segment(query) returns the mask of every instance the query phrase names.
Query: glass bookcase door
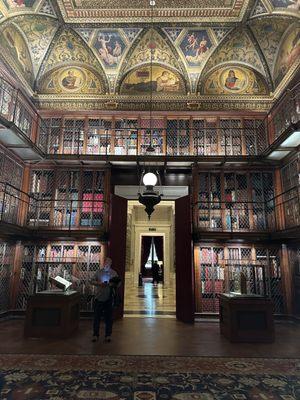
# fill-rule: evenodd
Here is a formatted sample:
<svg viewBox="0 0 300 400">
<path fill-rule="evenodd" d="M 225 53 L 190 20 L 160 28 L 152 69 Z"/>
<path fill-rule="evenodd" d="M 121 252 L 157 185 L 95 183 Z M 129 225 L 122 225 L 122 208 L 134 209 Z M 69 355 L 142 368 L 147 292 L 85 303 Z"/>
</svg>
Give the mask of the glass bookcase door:
<svg viewBox="0 0 300 400">
<path fill-rule="evenodd" d="M 224 272 L 223 262 L 224 258 L 224 249 L 220 247 L 200 246 L 200 274 L 201 282 L 200 291 L 201 291 L 200 295 L 201 313 L 219 313 L 219 294 L 224 292 L 225 277 Z"/>
<path fill-rule="evenodd" d="M 87 154 L 99 155 L 103 155 L 110 154 L 111 150 L 111 141 L 112 125 L 112 121 L 108 120 L 100 119 L 89 119 L 86 150 Z"/>
<path fill-rule="evenodd" d="M 85 122 L 84 120 L 70 119 L 64 119 L 63 136 L 63 149 L 62 154 L 83 154 L 84 142 L 84 128 Z"/>
</svg>

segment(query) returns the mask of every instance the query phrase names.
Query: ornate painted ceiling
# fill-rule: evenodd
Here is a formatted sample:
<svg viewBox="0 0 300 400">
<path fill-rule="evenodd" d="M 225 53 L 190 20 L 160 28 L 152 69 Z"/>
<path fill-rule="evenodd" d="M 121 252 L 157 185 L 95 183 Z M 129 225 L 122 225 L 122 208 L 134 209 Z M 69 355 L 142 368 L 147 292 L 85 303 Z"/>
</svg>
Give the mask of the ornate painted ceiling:
<svg viewBox="0 0 300 400">
<path fill-rule="evenodd" d="M 149 24 L 149 3 L 145 0 L 120 0 L 116 3 L 108 0 L 0 0 L 0 56 L 18 75 L 40 104 L 50 107 L 51 102 L 72 108 L 72 103 L 85 104 L 89 107 L 119 104 L 126 102 L 144 107 L 151 89 L 157 100 L 157 106 L 163 109 L 172 99 L 173 105 L 180 102 L 191 108 L 215 108 L 217 102 L 235 101 L 241 107 L 260 108 L 269 107 L 273 95 L 283 90 L 299 68 L 300 60 L 300 0 L 209 0 L 205 2 L 198 0 L 157 0 L 154 10 L 154 24 Z M 152 72 L 150 66 L 151 52 L 153 63 Z"/>
</svg>

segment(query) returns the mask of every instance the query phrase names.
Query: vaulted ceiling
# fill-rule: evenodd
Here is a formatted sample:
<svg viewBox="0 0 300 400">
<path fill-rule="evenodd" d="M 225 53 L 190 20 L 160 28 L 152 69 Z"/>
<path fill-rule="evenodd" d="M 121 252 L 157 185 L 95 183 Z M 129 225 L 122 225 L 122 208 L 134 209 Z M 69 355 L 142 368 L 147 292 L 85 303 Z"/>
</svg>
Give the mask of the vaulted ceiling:
<svg viewBox="0 0 300 400">
<path fill-rule="evenodd" d="M 0 0 L 0 56 L 32 90 L 37 98 L 44 99 L 56 97 L 63 99 L 107 97 L 123 99 L 130 97 L 147 96 L 152 88 L 159 98 L 175 99 L 184 97 L 188 99 L 222 97 L 264 99 L 283 89 L 299 67 L 300 61 L 300 0 L 208 0 L 204 2 L 199 0 L 157 0 L 153 12 L 153 23 L 150 23 L 149 0 L 120 0 L 116 2 L 109 0 Z M 149 67 L 152 52 L 153 71 Z"/>
</svg>

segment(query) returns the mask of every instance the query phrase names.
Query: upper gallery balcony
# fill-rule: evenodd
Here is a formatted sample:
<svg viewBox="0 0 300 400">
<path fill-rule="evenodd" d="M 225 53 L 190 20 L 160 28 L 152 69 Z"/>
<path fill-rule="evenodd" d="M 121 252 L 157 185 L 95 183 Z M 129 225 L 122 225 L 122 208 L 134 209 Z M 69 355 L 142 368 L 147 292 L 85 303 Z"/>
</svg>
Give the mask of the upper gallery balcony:
<svg viewBox="0 0 300 400">
<path fill-rule="evenodd" d="M 6 183 L 0 183 L 0 227 L 2 224 L 1 234 L 29 237 L 36 235 L 40 238 L 52 236 L 77 235 L 89 235 L 104 239 L 108 230 L 109 204 L 105 201 L 102 193 L 89 193 L 81 198 L 63 200 L 58 197 L 46 199 L 29 195 Z M 235 201 L 231 200 L 223 201 L 198 201 L 192 205 L 193 213 L 193 229 L 196 239 L 207 237 L 217 238 L 219 234 L 237 234 L 238 238 L 251 235 L 259 238 L 284 237 L 299 237 L 300 215 L 300 190 L 297 186 L 277 196 L 269 198 L 264 201 Z"/>
<path fill-rule="evenodd" d="M 248 112 L 238 113 L 219 113 L 187 112 L 175 117 L 167 113 L 155 113 L 150 120 L 146 112 L 136 115 L 123 112 L 92 112 L 79 114 L 58 112 L 40 115 L 33 104 L 22 92 L 0 77 L 0 142 L 11 149 L 24 160 L 38 160 L 45 157 L 71 159 L 75 156 L 100 160 L 117 160 L 134 159 L 138 157 L 156 158 L 185 159 L 193 161 L 228 157 L 234 161 L 244 156 L 277 159 L 273 153 L 279 150 L 281 159 L 296 146 L 300 144 L 300 140 L 294 137 L 292 141 L 285 142 L 295 131 L 299 136 L 300 96 L 300 84 L 285 93 L 267 116 Z"/>
<path fill-rule="evenodd" d="M 37 144 L 39 140 L 37 135 L 40 130 L 41 119 L 34 106 L 23 93 L 15 88 L 8 82 L 4 79 L 0 77 L 0 140 L 3 145 L 15 152 L 18 156 L 24 160 L 40 160 L 44 154 L 42 148 Z"/>
</svg>

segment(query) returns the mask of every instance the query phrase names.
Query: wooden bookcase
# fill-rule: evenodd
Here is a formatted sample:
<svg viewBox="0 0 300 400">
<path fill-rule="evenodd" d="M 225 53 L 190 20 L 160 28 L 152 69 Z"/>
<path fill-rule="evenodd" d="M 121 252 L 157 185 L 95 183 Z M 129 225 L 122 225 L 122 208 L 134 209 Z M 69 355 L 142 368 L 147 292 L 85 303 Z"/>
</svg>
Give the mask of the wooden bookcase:
<svg viewBox="0 0 300 400">
<path fill-rule="evenodd" d="M 23 249 L 19 285 L 18 290 L 17 309 L 25 309 L 28 296 L 37 292 L 50 289 L 49 277 L 54 277 L 58 275 L 72 282 L 72 288 L 81 293 L 81 310 L 91 310 L 91 299 L 94 289 L 89 283 L 95 273 L 103 264 L 106 253 L 106 243 L 98 242 L 67 242 L 61 241 L 35 245 L 32 244 L 24 245 Z"/>
<path fill-rule="evenodd" d="M 200 243 L 195 245 L 194 249 L 195 271 L 195 289 L 196 311 L 202 313 L 219 313 L 219 293 L 225 293 L 239 291 L 239 273 L 244 272 L 246 279 L 246 283 L 247 293 L 254 293 L 271 297 L 274 303 L 274 313 L 282 313 L 284 305 L 281 272 L 280 253 L 279 248 L 249 244 L 242 245 L 238 244 L 218 244 Z"/>
<path fill-rule="evenodd" d="M 197 203 L 196 216 L 195 214 L 194 223 L 197 229 L 202 230 L 237 231 L 241 231 L 266 230 L 274 224 L 274 209 L 273 198 L 275 194 L 272 172 L 254 172 L 248 171 L 242 172 L 205 172 L 200 171 L 194 173 L 194 179 L 193 186 L 197 193 L 194 198 Z"/>
<path fill-rule="evenodd" d="M 108 174 L 103 170 L 88 170 L 82 169 L 66 170 L 61 168 L 51 169 L 35 169 L 31 170 L 30 194 L 35 197 L 36 201 L 32 201 L 28 213 L 28 221 L 29 225 L 77 228 L 82 227 L 104 227 L 107 221 L 108 213 Z"/>
<path fill-rule="evenodd" d="M 252 118 L 238 116 L 226 117 L 210 115 L 201 117 L 184 113 L 179 116 L 161 115 L 155 113 L 151 120 L 152 144 L 156 155 L 184 156 L 191 155 L 207 156 L 220 155 L 255 155 L 264 148 L 266 141 L 266 133 L 263 124 L 263 117 L 257 116 Z M 150 142 L 150 122 L 149 115 L 109 114 L 100 115 L 94 114 L 80 117 L 58 116 L 45 117 L 44 124 L 49 135 L 48 154 L 73 154 L 129 156 L 145 154 Z"/>
</svg>

